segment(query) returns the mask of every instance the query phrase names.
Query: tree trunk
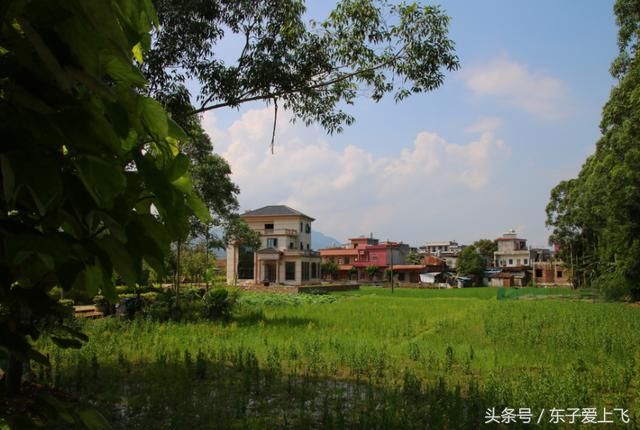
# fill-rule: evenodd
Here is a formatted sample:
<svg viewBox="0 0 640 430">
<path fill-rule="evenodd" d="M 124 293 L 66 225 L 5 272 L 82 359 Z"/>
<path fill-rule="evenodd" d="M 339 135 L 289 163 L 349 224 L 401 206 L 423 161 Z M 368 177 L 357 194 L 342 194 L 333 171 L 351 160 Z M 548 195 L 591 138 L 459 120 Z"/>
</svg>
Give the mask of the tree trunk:
<svg viewBox="0 0 640 430">
<path fill-rule="evenodd" d="M 176 281 L 175 285 L 176 301 L 176 308 L 179 304 L 179 299 L 180 285 L 181 281 L 180 279 L 181 273 L 180 269 L 181 265 L 181 246 L 182 244 L 180 240 L 177 242 L 176 263 Z"/>
<path fill-rule="evenodd" d="M 9 352 L 9 356 L 7 370 L 6 374 L 4 375 L 5 383 L 5 392 L 8 397 L 16 395 L 20 393 L 24 366 L 24 362 L 18 358 L 14 353 Z"/>
</svg>

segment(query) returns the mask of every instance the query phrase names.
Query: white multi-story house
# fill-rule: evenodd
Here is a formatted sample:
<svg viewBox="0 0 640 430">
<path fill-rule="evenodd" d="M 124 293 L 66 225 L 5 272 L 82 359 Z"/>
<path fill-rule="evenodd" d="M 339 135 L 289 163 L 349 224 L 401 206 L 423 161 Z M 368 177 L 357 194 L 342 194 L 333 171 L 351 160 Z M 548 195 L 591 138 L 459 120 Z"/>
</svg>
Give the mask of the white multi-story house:
<svg viewBox="0 0 640 430">
<path fill-rule="evenodd" d="M 255 253 L 244 249 L 236 243 L 229 243 L 227 250 L 227 284 L 237 284 L 238 282 L 271 283 L 289 285 L 302 285 L 308 283 L 320 281 L 320 254 L 312 250 L 311 235 L 311 225 L 314 219 L 287 206 L 281 205 L 273 205 L 246 212 L 240 216 L 247 222 L 251 229 L 259 233 L 261 240 L 261 246 Z"/>
<path fill-rule="evenodd" d="M 428 242 L 423 246 L 419 248 L 419 251 L 422 255 L 433 256 L 440 258 L 445 262 L 448 268 L 453 269 L 457 268 L 457 261 L 460 253 L 465 246 L 464 245 L 460 245 L 455 241 L 445 241 L 441 242 Z"/>
<path fill-rule="evenodd" d="M 494 265 L 497 267 L 529 267 L 532 262 L 532 251 L 527 248 L 526 239 L 518 238 L 515 230 L 510 230 L 501 237 L 496 239 L 498 249 L 494 253 Z"/>
</svg>

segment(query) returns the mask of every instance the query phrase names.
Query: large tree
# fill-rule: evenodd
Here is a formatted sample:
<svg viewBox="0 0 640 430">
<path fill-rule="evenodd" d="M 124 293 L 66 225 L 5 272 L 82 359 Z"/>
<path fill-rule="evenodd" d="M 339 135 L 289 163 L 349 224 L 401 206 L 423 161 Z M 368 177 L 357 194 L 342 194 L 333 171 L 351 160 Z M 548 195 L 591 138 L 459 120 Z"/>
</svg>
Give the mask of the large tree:
<svg viewBox="0 0 640 430">
<path fill-rule="evenodd" d="M 472 245 L 464 248 L 459 255 L 456 267 L 458 275 L 471 277 L 474 281 L 477 284 L 481 283 L 485 267 L 485 260 L 475 247 Z"/>
<path fill-rule="evenodd" d="M 197 108 L 181 114 L 185 115 L 226 107 L 236 107 L 249 101 L 263 101 L 281 106 L 306 123 L 317 122 L 330 132 L 340 131 L 344 124 L 351 124 L 355 118 L 341 108 L 355 102 L 355 98 L 366 92 L 375 102 L 391 92 L 396 100 L 401 100 L 411 94 L 433 90 L 443 83 L 445 72 L 458 69 L 459 63 L 447 34 L 448 18 L 439 7 L 410 4 L 390 4 L 383 0 L 340 0 L 327 18 L 321 21 L 307 20 L 304 2 L 300 0 L 271 0 L 258 2 L 246 0 L 156 0 L 161 26 L 154 35 L 155 44 L 143 69 L 150 80 L 150 92 L 160 99 L 172 99 L 176 93 L 184 94 L 186 80 L 194 80 L 200 85 Z M 238 44 L 237 55 L 221 55 L 220 51 Z"/>
<path fill-rule="evenodd" d="M 608 102 L 604 105 L 600 127 L 602 135 L 595 148 L 595 153 L 586 160 L 577 178 L 561 182 L 551 191 L 551 199 L 547 207 L 547 224 L 554 228 L 550 241 L 559 245 L 562 258 L 573 268 L 575 283 L 579 286 L 597 285 L 615 296 L 628 296 L 636 299 L 640 298 L 640 58 L 638 54 L 638 42 L 640 38 L 640 0 L 617 0 L 614 10 L 619 27 L 618 40 L 619 54 L 612 64 L 611 73 L 618 82 L 612 90 Z"/>
<path fill-rule="evenodd" d="M 2 183 L 0 194 L 0 363 L 5 374 L 1 395 L 15 395 L 20 389 L 23 364 L 33 359 L 47 365 L 48 359 L 35 350 L 31 341 L 39 337 L 42 327 L 49 326 L 46 332 L 58 345 L 78 347 L 85 336 L 58 322 L 64 310 L 48 293 L 56 286 L 114 297 L 113 271 L 130 286 L 143 281 L 143 262 L 162 273 L 170 241 L 186 237 L 189 231 L 188 217 L 195 214 L 207 221 L 208 212 L 193 190 L 188 158 L 179 149 L 186 136 L 155 99 L 143 95 L 145 80 L 133 62 L 143 62 L 143 52 L 150 47 L 150 31 L 157 18 L 149 0 L 104 0 L 28 1 L 4 2 L 0 8 L 0 163 Z"/>
</svg>

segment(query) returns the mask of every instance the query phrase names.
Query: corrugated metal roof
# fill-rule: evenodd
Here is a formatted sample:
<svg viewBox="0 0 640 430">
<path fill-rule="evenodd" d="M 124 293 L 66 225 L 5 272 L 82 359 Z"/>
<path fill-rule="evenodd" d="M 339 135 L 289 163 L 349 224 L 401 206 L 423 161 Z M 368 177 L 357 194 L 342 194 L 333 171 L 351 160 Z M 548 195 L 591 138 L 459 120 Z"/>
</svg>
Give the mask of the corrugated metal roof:
<svg viewBox="0 0 640 430">
<path fill-rule="evenodd" d="M 302 216 L 309 219 L 313 221 L 315 219 L 309 216 L 289 207 L 285 205 L 270 205 L 255 210 L 247 211 L 242 215 L 243 217 L 264 216 Z"/>
</svg>

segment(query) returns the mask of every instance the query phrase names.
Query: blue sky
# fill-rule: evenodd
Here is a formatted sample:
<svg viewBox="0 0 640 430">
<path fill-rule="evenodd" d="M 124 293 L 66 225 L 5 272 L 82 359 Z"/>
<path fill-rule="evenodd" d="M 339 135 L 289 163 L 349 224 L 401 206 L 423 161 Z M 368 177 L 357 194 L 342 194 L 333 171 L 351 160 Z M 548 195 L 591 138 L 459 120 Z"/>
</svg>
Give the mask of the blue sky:
<svg viewBox="0 0 640 430">
<path fill-rule="evenodd" d="M 534 246 L 545 246 L 549 232 L 543 224 L 550 189 L 561 180 L 575 176 L 599 137 L 600 112 L 614 82 L 607 70 L 616 53 L 616 30 L 611 1 L 499 1 L 476 2 L 448 1 L 440 3 L 452 19 L 449 30 L 462 66 L 459 71 L 449 74 L 444 85 L 434 92 L 414 96 L 397 105 L 390 99 L 376 104 L 363 98 L 348 110 L 357 120 L 341 134 L 330 136 L 318 127 L 288 124 L 286 113 L 280 115 L 274 156 L 268 152 L 273 111 L 260 103 L 243 106 L 240 110 L 215 110 L 202 118 L 218 152 L 228 159 L 241 192 L 239 198 L 242 211 L 270 204 L 287 204 L 316 218 L 314 228 L 340 240 L 363 234 L 420 245 L 426 241 L 454 240 L 467 244 L 479 238 L 494 238 L 513 227 Z M 329 2 L 312 1 L 308 13 L 318 20 L 330 10 Z"/>
</svg>

